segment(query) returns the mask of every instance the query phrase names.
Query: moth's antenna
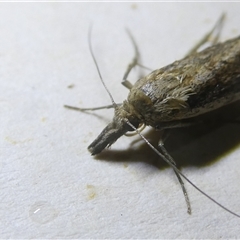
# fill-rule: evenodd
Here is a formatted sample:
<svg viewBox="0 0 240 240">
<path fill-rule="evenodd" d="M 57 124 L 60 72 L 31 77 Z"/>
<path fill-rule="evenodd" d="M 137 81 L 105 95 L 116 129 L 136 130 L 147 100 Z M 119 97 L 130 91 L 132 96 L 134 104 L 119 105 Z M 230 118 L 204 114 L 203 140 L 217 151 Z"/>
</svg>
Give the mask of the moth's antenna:
<svg viewBox="0 0 240 240">
<path fill-rule="evenodd" d="M 138 129 L 133 126 L 128 120 L 129 119 L 124 119 L 126 123 L 134 129 L 139 135 L 147 144 L 152 150 L 166 162 L 180 175 L 189 183 L 197 190 L 201 193 L 206 197 L 216 204 L 220 207 L 228 212 L 233 215 L 240 218 L 240 215 L 237 214 L 227 208 L 221 204 L 211 197 L 198 187 L 185 176 L 175 165 L 171 162 L 162 154 L 142 135 L 138 130 Z"/>
<path fill-rule="evenodd" d="M 97 69 L 98 74 L 101 81 L 111 100 L 112 104 L 115 107 L 113 108 L 117 108 L 118 105 L 115 102 L 113 98 L 104 81 L 100 72 L 100 70 L 97 62 L 92 49 L 91 39 L 92 25 L 91 25 L 89 29 L 88 38 L 88 42 L 91 55 L 93 59 L 95 65 Z"/>
</svg>

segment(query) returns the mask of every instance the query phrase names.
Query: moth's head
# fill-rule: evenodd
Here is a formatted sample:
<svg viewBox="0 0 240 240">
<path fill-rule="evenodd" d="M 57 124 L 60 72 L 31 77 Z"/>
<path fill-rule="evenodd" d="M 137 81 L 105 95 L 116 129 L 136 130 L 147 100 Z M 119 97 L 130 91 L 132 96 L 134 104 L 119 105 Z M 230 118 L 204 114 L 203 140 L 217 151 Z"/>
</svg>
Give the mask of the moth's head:
<svg viewBox="0 0 240 240">
<path fill-rule="evenodd" d="M 100 134 L 88 147 L 88 149 L 92 155 L 94 155 L 98 154 L 104 150 L 106 148 L 111 146 L 120 137 L 128 132 L 135 131 L 140 125 L 141 124 L 139 120 L 133 115 L 129 115 L 129 113 L 126 113 L 122 106 L 121 106 L 116 109 L 115 110 L 115 114 L 112 122 L 107 125 Z"/>
</svg>

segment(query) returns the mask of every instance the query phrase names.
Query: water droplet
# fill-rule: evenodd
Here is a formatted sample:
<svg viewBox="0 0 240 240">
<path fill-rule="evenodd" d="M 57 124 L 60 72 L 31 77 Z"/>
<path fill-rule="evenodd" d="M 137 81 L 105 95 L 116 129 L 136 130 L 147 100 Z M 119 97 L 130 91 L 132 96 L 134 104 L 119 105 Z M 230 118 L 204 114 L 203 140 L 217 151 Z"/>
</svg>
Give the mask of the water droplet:
<svg viewBox="0 0 240 240">
<path fill-rule="evenodd" d="M 36 202 L 31 206 L 29 211 L 29 215 L 32 220 L 33 221 L 38 223 L 43 224 L 47 223 L 53 220 L 58 216 L 58 212 L 49 202 L 45 201 L 39 201 L 37 202 Z"/>
</svg>

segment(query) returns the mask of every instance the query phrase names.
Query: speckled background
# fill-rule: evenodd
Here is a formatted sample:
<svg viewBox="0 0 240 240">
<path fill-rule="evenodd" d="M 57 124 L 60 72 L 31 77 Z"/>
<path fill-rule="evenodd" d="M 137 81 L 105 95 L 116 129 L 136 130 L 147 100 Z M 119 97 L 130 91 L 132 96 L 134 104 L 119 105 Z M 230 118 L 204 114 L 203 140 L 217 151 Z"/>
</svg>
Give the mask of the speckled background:
<svg viewBox="0 0 240 240">
<path fill-rule="evenodd" d="M 240 34 L 239 15 L 240 3 L 50 3 L 0 3 L 0 154 L 0 238 L 176 238 L 236 238 L 240 236 L 239 219 L 227 213 L 211 202 L 186 183 L 193 210 L 191 217 L 186 212 L 186 207 L 181 190 L 172 170 L 164 164 L 156 165 L 157 158 L 136 136 L 132 138 L 123 137 L 96 159 L 88 154 L 87 147 L 112 118 L 113 110 L 105 110 L 90 114 L 71 111 L 63 108 L 64 104 L 86 107 L 110 104 L 110 100 L 100 82 L 88 48 L 87 39 L 89 26 L 93 23 L 92 38 L 93 48 L 103 76 L 116 102 L 121 102 L 126 98 L 128 91 L 120 83 L 124 72 L 133 55 L 133 48 L 124 28 L 130 29 L 138 44 L 143 64 L 153 69 L 159 68 L 180 58 L 212 27 L 223 11 L 227 16 L 221 39 L 225 40 Z M 203 190 L 232 210 L 240 213 L 240 193 L 239 184 L 240 172 L 239 123 L 226 124 L 219 128 L 204 130 L 194 128 L 174 131 L 167 140 L 167 147 L 188 177 Z M 147 130 L 143 132 L 155 145 L 160 134 Z M 136 69 L 128 78 L 132 82 L 148 71 Z"/>
</svg>

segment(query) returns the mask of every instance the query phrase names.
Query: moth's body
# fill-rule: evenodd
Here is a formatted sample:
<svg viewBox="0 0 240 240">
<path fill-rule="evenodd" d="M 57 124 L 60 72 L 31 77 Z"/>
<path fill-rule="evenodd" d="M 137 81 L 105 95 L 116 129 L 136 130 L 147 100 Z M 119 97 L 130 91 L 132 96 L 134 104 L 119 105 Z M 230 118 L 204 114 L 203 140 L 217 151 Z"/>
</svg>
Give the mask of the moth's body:
<svg viewBox="0 0 240 240">
<path fill-rule="evenodd" d="M 131 90 L 127 98 L 122 104 L 116 104 L 113 99 L 102 78 L 95 58 L 92 49 L 91 44 L 89 41 L 90 50 L 101 80 L 112 101 L 112 105 L 94 108 L 81 108 L 66 106 L 68 108 L 81 111 L 92 110 L 97 110 L 105 108 L 115 108 L 115 113 L 112 122 L 108 124 L 96 139 L 89 145 L 88 149 L 92 155 L 98 154 L 107 147 L 111 146 L 115 141 L 127 132 L 136 130 L 139 135 L 154 152 L 172 167 L 178 179 L 183 191 L 189 215 L 191 212 L 191 208 L 189 198 L 183 182 L 182 177 L 192 185 L 196 189 L 216 204 L 230 213 L 240 218 L 240 216 L 219 203 L 204 192 L 194 184 L 176 167 L 176 163 L 165 148 L 162 141 L 159 142 L 160 152 L 136 129 L 141 125 L 147 125 L 159 130 L 169 128 L 185 126 L 199 121 L 200 116 L 236 101 L 240 99 L 240 37 L 221 43 L 215 44 L 218 40 L 219 35 L 225 15 L 223 14 L 217 22 L 213 29 L 201 39 L 201 41 L 189 52 L 188 56 L 167 66 L 152 72 L 146 76 L 140 79 L 133 85 L 126 79 L 131 70 L 134 66 L 139 65 L 138 60 L 139 55 L 137 47 L 133 37 L 129 34 L 135 49 L 135 56 L 125 72 L 122 84 Z M 213 45 L 200 52 L 196 51 L 211 38 Z M 217 35 L 212 39 L 214 31 L 217 31 Z"/>
<path fill-rule="evenodd" d="M 106 147 L 114 143 L 120 136 L 133 129 L 126 123 L 126 119 L 136 127 L 140 124 L 148 125 L 158 129 L 162 129 L 178 125 L 182 120 L 192 118 L 223 106 L 240 99 L 240 37 L 238 37 L 223 43 L 219 43 L 208 48 L 198 53 L 197 52 L 181 60 L 175 62 L 167 66 L 152 72 L 148 75 L 138 80 L 131 89 L 127 99 L 123 104 L 115 109 L 115 115 L 112 121 L 89 147 L 90 152 L 94 155 L 102 151 Z"/>
</svg>

